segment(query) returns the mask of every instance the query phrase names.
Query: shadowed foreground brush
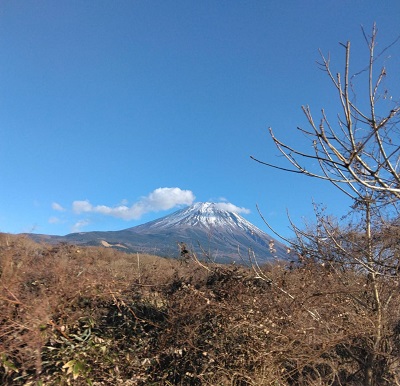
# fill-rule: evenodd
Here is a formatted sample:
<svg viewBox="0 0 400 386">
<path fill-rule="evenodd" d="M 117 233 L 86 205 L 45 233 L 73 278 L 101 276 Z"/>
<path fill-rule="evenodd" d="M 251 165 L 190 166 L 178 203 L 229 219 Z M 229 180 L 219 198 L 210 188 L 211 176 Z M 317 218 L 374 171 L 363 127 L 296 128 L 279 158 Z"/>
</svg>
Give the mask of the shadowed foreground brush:
<svg viewBox="0 0 400 386">
<path fill-rule="evenodd" d="M 350 302 L 356 297 L 361 302 L 368 302 L 366 286 L 370 285 L 356 272 L 347 272 L 345 287 L 327 268 L 310 262 L 296 267 L 278 263 L 263 267 L 256 273 L 249 268 L 211 264 L 201 266 L 194 261 L 182 265 L 179 261 L 144 255 L 130 255 L 103 248 L 79 248 L 68 245 L 51 246 L 36 244 L 25 238 L 0 235 L 1 320 L 0 327 L 0 380 L 5 385 L 250 385 L 360 385 L 360 359 L 370 341 L 373 313 L 367 313 L 362 306 L 356 312 Z M 383 358 L 396 364 L 399 352 L 399 295 L 393 290 L 392 311 L 386 325 L 391 331 L 391 356 Z M 381 376 L 386 384 L 395 384 L 395 376 L 389 370 Z M 319 320 L 314 319 L 307 310 L 312 310 Z"/>
</svg>

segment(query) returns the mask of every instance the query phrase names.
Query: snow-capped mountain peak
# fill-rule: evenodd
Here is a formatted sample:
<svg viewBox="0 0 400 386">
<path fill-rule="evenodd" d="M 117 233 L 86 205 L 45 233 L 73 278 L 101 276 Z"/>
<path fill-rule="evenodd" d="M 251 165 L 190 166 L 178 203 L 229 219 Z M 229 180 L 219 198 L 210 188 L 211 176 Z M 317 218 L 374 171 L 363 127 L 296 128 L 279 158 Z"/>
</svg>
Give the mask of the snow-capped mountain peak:
<svg viewBox="0 0 400 386">
<path fill-rule="evenodd" d="M 253 231 L 261 231 L 238 214 L 221 208 L 218 203 L 207 202 L 203 203 L 199 202 L 191 206 L 178 211 L 172 214 L 144 225 L 149 226 L 147 227 L 168 228 L 178 226 L 182 227 L 187 226 L 193 226 L 207 228 L 221 227 L 222 228 L 237 227 L 249 229 Z"/>
<path fill-rule="evenodd" d="M 199 244 L 202 250 L 207 245 L 209 249 L 217 251 L 220 256 L 237 256 L 240 248 L 242 254 L 246 255 L 250 249 L 263 259 L 274 257 L 276 248 L 276 256 L 283 257 L 285 247 L 280 243 L 245 219 L 237 213 L 225 209 L 230 207 L 230 205 L 207 202 L 203 203 L 199 202 L 164 217 L 129 229 L 130 232 L 144 236 L 159 237 L 172 242 L 183 241 L 190 244 L 195 250 Z M 276 246 L 271 249 L 271 245 Z"/>
<path fill-rule="evenodd" d="M 218 209 L 217 204 L 209 202 L 204 203 L 196 203 L 193 205 L 180 211 L 176 212 L 168 218 L 168 224 L 175 223 L 193 225 L 203 225 L 208 226 L 212 224 L 216 225 L 223 222 L 223 220 L 228 216 L 228 212 Z"/>
</svg>

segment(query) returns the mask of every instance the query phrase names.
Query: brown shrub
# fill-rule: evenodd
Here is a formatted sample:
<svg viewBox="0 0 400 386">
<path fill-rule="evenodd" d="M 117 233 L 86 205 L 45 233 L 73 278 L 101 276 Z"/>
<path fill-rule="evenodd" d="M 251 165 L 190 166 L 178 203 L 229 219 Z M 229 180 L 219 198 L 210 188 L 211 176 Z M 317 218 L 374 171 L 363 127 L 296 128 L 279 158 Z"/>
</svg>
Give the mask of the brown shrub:
<svg viewBox="0 0 400 386">
<path fill-rule="evenodd" d="M 0 308 L 0 377 L 4 385 L 32 384 L 93 385 L 117 384 L 141 385 L 360 385 L 362 361 L 367 351 L 374 322 L 374 313 L 368 313 L 361 303 L 368 302 L 368 282 L 356 273 L 348 272 L 345 281 L 322 266 L 312 263 L 297 268 L 275 263 L 256 273 L 252 269 L 238 266 L 206 265 L 206 269 L 193 262 L 186 264 L 174 260 L 145 255 L 131 255 L 104 248 L 80 248 L 69 245 L 48 246 L 36 244 L 25 238 L 0 235 L 0 281 L 1 287 Z M 382 278 L 382 292 L 392 297 L 392 307 L 385 322 L 391 355 L 381 356 L 382 385 L 395 384 L 393 375 L 398 367 L 399 339 L 399 292 Z"/>
</svg>

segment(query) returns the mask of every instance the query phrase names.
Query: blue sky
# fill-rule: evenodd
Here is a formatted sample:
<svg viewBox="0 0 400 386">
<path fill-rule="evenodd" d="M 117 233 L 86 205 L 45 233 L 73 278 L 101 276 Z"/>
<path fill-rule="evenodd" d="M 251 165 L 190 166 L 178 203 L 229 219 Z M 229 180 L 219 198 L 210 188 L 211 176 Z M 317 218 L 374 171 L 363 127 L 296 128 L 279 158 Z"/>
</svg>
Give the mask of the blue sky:
<svg viewBox="0 0 400 386">
<path fill-rule="evenodd" d="M 307 127 L 300 105 L 309 104 L 317 116 L 322 106 L 333 115 L 338 111 L 334 92 L 325 74 L 317 68 L 318 49 L 331 54 L 332 64 L 341 70 L 344 51 L 339 42 L 352 41 L 353 62 L 355 71 L 365 66 L 368 55 L 359 25 L 369 30 L 375 20 L 378 26 L 378 41 L 382 48 L 400 34 L 400 1 L 336 1 L 155 0 L 107 1 L 1 0 L 0 7 L 0 231 L 13 233 L 30 232 L 64 235 L 73 231 L 116 230 L 131 227 L 168 214 L 193 202 L 210 201 L 231 203 L 247 219 L 262 229 L 267 230 L 256 210 L 257 203 L 267 220 L 283 235 L 290 236 L 287 210 L 296 224 L 312 217 L 312 201 L 326 204 L 329 212 L 340 215 L 347 211 L 350 203 L 327 183 L 269 169 L 251 160 L 249 155 L 285 166 L 268 135 L 268 127 L 272 127 L 277 136 L 301 148 L 311 145 L 295 131 L 297 126 Z M 391 49 L 390 66 L 397 69 L 393 76 L 399 86 L 400 48 L 398 44 Z"/>
</svg>

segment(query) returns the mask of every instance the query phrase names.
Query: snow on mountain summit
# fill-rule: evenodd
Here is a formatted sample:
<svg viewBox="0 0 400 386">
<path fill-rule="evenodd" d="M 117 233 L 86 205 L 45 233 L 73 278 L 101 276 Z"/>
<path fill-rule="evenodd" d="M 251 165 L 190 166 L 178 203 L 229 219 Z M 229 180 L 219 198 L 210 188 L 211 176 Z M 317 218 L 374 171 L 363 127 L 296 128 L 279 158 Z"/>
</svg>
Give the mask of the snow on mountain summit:
<svg viewBox="0 0 400 386">
<path fill-rule="evenodd" d="M 157 229 L 176 227 L 198 227 L 210 229 L 211 228 L 223 228 L 227 231 L 232 230 L 236 230 L 240 228 L 246 232 L 255 233 L 263 232 L 237 213 L 223 209 L 224 206 L 217 203 L 207 202 L 203 203 L 199 202 L 162 218 L 161 218 L 142 225 L 148 228 L 159 228 Z"/>
</svg>

